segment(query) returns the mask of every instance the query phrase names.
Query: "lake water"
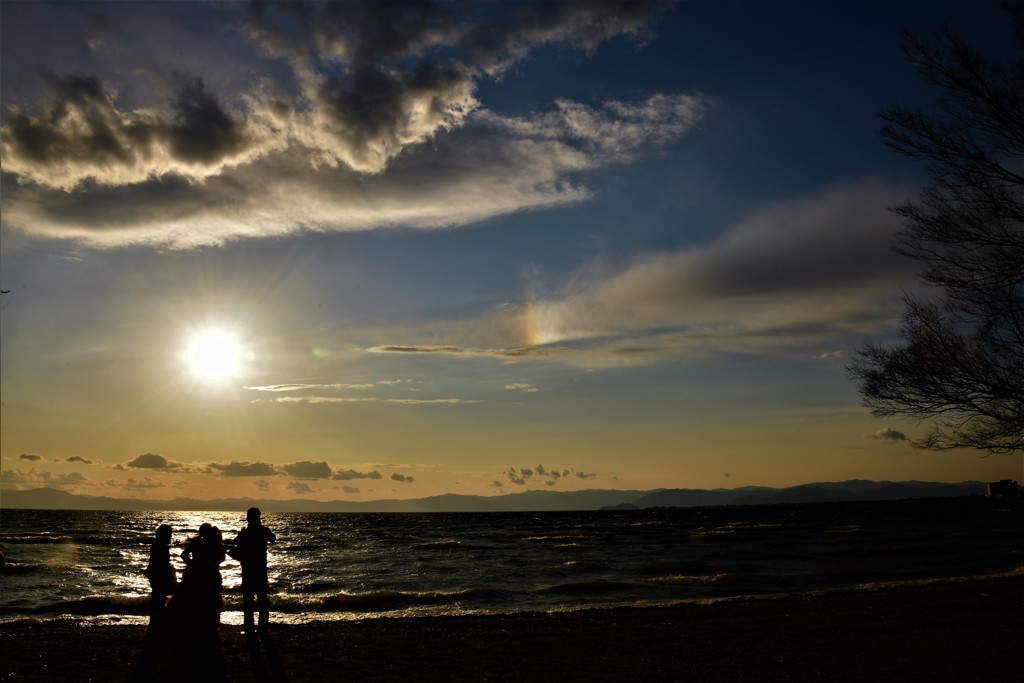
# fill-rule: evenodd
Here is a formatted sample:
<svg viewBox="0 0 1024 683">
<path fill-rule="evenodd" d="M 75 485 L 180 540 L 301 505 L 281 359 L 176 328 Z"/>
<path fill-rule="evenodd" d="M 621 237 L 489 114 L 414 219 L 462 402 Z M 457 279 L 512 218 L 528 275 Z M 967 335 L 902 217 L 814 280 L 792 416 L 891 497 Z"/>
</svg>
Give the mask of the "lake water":
<svg viewBox="0 0 1024 683">
<path fill-rule="evenodd" d="M 598 606 L 651 605 L 789 593 L 1023 571 L 1024 563 L 1024 513 L 980 498 L 883 502 L 571 512 L 473 513 L 265 513 L 263 522 L 278 534 L 269 556 L 273 620 L 295 622 L 330 619 L 579 609 Z M 73 619 L 93 623 L 144 623 L 150 587 L 142 573 L 154 529 L 163 522 L 175 527 L 172 555 L 181 576 L 180 546 L 205 520 L 219 526 L 229 540 L 245 522 L 242 512 L 123 512 L 0 510 L 0 547 L 8 562 L 0 577 L 0 619 Z M 239 564 L 230 558 L 221 565 L 226 601 L 223 623 L 241 622 Z"/>
</svg>

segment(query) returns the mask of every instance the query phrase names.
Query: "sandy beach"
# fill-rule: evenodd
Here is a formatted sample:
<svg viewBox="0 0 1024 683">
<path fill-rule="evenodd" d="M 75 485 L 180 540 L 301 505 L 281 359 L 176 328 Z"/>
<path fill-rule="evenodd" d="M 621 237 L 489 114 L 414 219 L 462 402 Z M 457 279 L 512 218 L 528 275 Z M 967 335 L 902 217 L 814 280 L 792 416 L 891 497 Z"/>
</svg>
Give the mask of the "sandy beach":
<svg viewBox="0 0 1024 683">
<path fill-rule="evenodd" d="M 8 624 L 0 628 L 0 681 L 125 681 L 129 680 L 318 681 L 862 681 L 1018 681 L 1024 669 L 1020 647 L 1024 609 L 1024 575 L 1003 578 L 769 599 L 745 599 L 715 604 L 470 617 L 382 619 L 276 627 L 267 639 L 247 641 L 236 627 L 222 626 L 219 639 L 211 648 L 200 642 L 157 642 L 148 659 L 143 657 L 144 628 L 129 626 L 79 627 L 68 624 Z"/>
</svg>

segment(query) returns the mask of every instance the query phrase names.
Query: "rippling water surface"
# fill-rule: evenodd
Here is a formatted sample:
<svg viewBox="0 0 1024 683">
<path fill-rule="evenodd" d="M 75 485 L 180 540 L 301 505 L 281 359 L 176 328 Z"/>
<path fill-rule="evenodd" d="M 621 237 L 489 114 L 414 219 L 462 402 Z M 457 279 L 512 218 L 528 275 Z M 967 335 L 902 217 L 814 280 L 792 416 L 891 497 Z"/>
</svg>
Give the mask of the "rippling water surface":
<svg viewBox="0 0 1024 683">
<path fill-rule="evenodd" d="M 868 584 L 979 575 L 1021 570 L 1024 560 L 1024 520 L 1020 509 L 1001 509 L 983 498 L 886 502 L 577 512 L 506 513 L 264 514 L 264 522 L 278 534 L 270 553 L 272 606 L 278 621 L 583 608 L 593 606 L 656 604 L 827 589 Z M 142 573 L 155 527 L 167 522 L 175 528 L 173 554 L 179 574 L 183 568 L 177 551 L 204 520 L 220 527 L 229 540 L 244 523 L 244 512 L 91 512 L 3 510 L 0 514 L 0 547 L 8 561 L 0 577 L 0 620 L 23 618 L 72 618 L 100 622 L 144 620 L 149 586 Z M 226 601 L 223 622 L 241 622 L 239 564 L 230 558 L 221 565 Z"/>
</svg>

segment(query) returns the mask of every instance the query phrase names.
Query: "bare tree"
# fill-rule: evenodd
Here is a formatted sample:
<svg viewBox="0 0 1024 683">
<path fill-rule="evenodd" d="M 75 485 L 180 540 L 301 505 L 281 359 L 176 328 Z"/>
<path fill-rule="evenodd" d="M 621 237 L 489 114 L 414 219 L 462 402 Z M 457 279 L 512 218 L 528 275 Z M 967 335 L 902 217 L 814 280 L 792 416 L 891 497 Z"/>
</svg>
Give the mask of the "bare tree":
<svg viewBox="0 0 1024 683">
<path fill-rule="evenodd" d="M 918 200 L 892 209 L 904 221 L 896 237 L 895 251 L 921 262 L 920 280 L 928 287 L 919 297 L 908 296 L 899 345 L 870 343 L 860 348 L 848 372 L 859 384 L 864 404 L 877 416 L 904 416 L 928 422 L 932 430 L 914 445 L 931 449 L 974 448 L 998 454 L 1024 450 L 1024 5 L 1007 7 L 1014 29 L 1016 55 L 1008 64 L 989 61 L 951 30 L 944 30 L 933 43 L 908 35 L 906 53 L 924 81 L 942 89 L 934 115 L 899 107 L 883 110 L 881 135 L 896 152 L 925 162 L 929 183 Z"/>
</svg>

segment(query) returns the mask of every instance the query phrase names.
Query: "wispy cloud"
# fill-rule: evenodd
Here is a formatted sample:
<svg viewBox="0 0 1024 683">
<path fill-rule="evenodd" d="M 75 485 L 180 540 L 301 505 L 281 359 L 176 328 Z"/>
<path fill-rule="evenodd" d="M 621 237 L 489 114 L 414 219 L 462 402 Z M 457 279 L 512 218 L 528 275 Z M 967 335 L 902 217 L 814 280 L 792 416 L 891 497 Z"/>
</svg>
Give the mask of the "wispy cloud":
<svg viewBox="0 0 1024 683">
<path fill-rule="evenodd" d="M 443 404 L 469 404 L 482 402 L 480 400 L 453 398 L 417 399 L 395 398 L 386 399 L 369 397 L 362 398 L 321 396 L 303 396 L 299 397 L 283 397 L 266 400 L 270 403 L 310 404 L 314 405 L 325 404 L 374 403 L 410 405 Z"/>
<path fill-rule="evenodd" d="M 331 404 L 354 403 L 369 403 L 376 402 L 378 399 L 370 397 L 343 397 L 321 396 L 288 396 L 276 398 L 266 400 L 266 402 L 273 403 L 315 404 Z"/>
<path fill-rule="evenodd" d="M 625 265 L 593 264 L 568 278 L 565 285 L 537 295 L 521 307 L 509 307 L 480 319 L 479 330 L 489 333 L 502 327 L 494 318 L 505 316 L 504 329 L 519 336 L 524 328 L 531 345 L 488 346 L 464 345 L 379 345 L 366 350 L 375 353 L 483 356 L 507 360 L 554 359 L 591 365 L 648 362 L 666 358 L 723 353 L 791 356 L 795 358 L 837 358 L 843 353 L 835 346 L 892 327 L 902 309 L 901 288 L 913 284 L 913 266 L 890 250 L 892 234 L 899 224 L 886 209 L 904 199 L 904 191 L 871 180 L 837 186 L 810 196 L 775 204 L 754 213 L 711 242 L 658 253 L 636 254 Z M 475 330 L 463 320 L 446 328 L 435 320 L 433 330 L 448 329 L 454 339 L 473 342 Z"/>
<path fill-rule="evenodd" d="M 345 384 L 341 383 L 325 384 L 306 384 L 294 383 L 292 384 L 280 384 L 261 386 L 246 386 L 242 389 L 253 391 L 266 392 L 294 392 L 298 391 L 330 389 L 339 390 L 357 390 L 373 388 L 376 385 L 370 384 Z"/>
<path fill-rule="evenodd" d="M 546 358 L 570 353 L 574 351 L 568 347 L 558 347 L 536 346 L 505 348 L 482 348 L 462 347 L 450 345 L 386 345 L 368 348 L 367 352 L 376 353 L 419 354 L 438 354 L 474 356 L 480 356 L 509 359 L 536 357 Z"/>
<path fill-rule="evenodd" d="M 885 209 L 904 198 L 901 191 L 871 181 L 837 187 L 817 195 L 768 207 L 751 216 L 710 244 L 641 257 L 623 271 L 595 280 L 577 279 L 563 295 L 534 303 L 540 339 L 547 341 L 587 339 L 647 331 L 671 330 L 659 336 L 666 340 L 690 341 L 696 346 L 719 345 L 741 353 L 755 346 L 824 344 L 840 331 L 874 331 L 883 321 L 889 324 L 901 284 L 908 282 L 911 266 L 890 251 L 891 235 L 898 223 Z"/>
<path fill-rule="evenodd" d="M 438 399 L 385 399 L 380 402 L 404 405 L 422 405 L 445 404 L 449 405 L 468 404 L 474 404 L 483 402 L 484 401 L 473 399 L 443 398 Z"/>
</svg>

